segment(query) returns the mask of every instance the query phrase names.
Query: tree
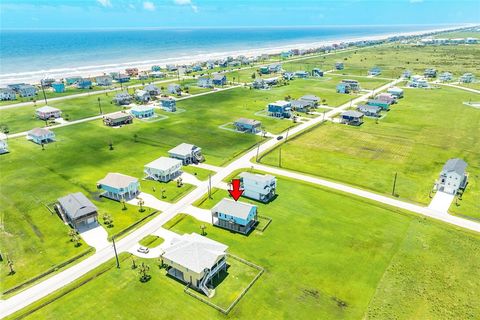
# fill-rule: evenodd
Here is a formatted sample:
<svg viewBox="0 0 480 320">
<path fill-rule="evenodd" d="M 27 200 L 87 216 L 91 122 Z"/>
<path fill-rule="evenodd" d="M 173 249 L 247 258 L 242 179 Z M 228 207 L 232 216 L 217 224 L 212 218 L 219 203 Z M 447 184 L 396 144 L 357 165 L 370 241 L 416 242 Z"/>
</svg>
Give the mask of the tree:
<svg viewBox="0 0 480 320">
<path fill-rule="evenodd" d="M 207 225 L 203 224 L 200 226 L 202 236 L 204 236 L 207 234 L 205 232 L 206 226 Z"/>
<path fill-rule="evenodd" d="M 140 276 L 140 281 L 143 282 L 147 282 L 151 277 L 148 273 L 150 269 L 150 267 L 146 264 L 142 262 L 139 266 L 138 268 L 138 272 Z"/>
<path fill-rule="evenodd" d="M 177 180 L 177 187 L 182 187 L 183 185 L 183 181 L 181 177 L 180 176 Z"/>
<path fill-rule="evenodd" d="M 8 266 L 10 270 L 9 275 L 11 275 L 15 274 L 14 266 L 13 262 L 9 257 L 8 260 Z"/>
<path fill-rule="evenodd" d="M 68 234 L 71 242 L 74 242 L 75 247 L 81 246 L 80 245 L 80 239 L 79 235 L 77 231 L 73 229 L 71 229 Z"/>
<path fill-rule="evenodd" d="M 166 190 L 163 188 L 162 187 L 161 194 L 162 192 L 162 197 L 163 199 L 166 198 L 166 194 L 165 196 Z"/>
<path fill-rule="evenodd" d="M 139 210 L 140 212 L 144 212 L 145 210 L 143 207 L 143 206 L 145 203 L 143 199 L 139 198 L 138 200 L 138 204 L 140 208 Z"/>
<path fill-rule="evenodd" d="M 111 140 L 109 143 L 109 150 L 114 150 L 113 143 Z"/>
<path fill-rule="evenodd" d="M 256 73 L 254 73 L 256 72 L 252 73 L 251 78 L 254 79 L 256 78 Z"/>
<path fill-rule="evenodd" d="M 136 269 L 137 267 L 136 262 L 134 257 L 132 256 L 131 260 L 132 264 L 131 267 L 132 269 Z"/>
<path fill-rule="evenodd" d="M 134 136 L 133 134 L 134 142 L 137 142 L 138 140 L 138 136 L 135 132 Z"/>
<path fill-rule="evenodd" d="M 113 227 L 113 220 L 111 216 L 109 214 L 105 213 L 102 218 L 105 225 L 109 228 Z"/>
<path fill-rule="evenodd" d="M 126 203 L 125 199 L 123 197 L 120 201 L 123 207 L 122 206 L 122 210 L 127 210 Z"/>
</svg>

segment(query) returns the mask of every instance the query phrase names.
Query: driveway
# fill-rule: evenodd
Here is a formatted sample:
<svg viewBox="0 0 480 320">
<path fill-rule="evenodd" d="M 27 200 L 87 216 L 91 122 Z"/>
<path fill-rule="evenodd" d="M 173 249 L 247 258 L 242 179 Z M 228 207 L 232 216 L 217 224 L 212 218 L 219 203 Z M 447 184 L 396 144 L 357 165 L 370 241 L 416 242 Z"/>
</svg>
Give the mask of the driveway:
<svg viewBox="0 0 480 320">
<path fill-rule="evenodd" d="M 138 206 L 138 200 L 137 198 L 140 198 L 144 200 L 144 205 L 145 207 L 149 207 L 160 211 L 164 211 L 168 209 L 171 205 L 172 204 L 158 199 L 152 195 L 144 192 L 141 192 L 138 196 L 138 197 L 130 200 L 126 203 L 133 205 Z"/>
<path fill-rule="evenodd" d="M 206 209 L 203 209 L 190 205 L 183 210 L 183 212 L 188 214 L 200 221 L 205 221 L 203 222 L 211 223 L 212 221 L 211 215 L 211 211 Z"/>
<path fill-rule="evenodd" d="M 85 227 L 78 228 L 79 233 L 82 238 L 89 246 L 94 247 L 97 251 L 101 249 L 106 248 L 112 244 L 108 241 L 108 234 L 106 230 L 100 224 L 96 224 L 96 225 Z"/>
<path fill-rule="evenodd" d="M 435 195 L 429 205 L 428 208 L 436 211 L 444 213 L 448 213 L 448 210 L 451 204 L 455 197 L 455 196 L 441 191 L 437 191 Z"/>
</svg>

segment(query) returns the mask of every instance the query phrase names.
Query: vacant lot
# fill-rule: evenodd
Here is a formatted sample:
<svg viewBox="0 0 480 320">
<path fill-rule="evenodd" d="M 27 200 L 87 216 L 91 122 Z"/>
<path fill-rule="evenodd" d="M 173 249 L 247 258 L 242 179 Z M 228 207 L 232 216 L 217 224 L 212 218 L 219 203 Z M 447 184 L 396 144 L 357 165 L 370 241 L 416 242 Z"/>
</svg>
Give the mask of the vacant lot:
<svg viewBox="0 0 480 320">
<path fill-rule="evenodd" d="M 470 183 L 459 206 L 453 206 L 452 211 L 480 219 L 480 188 L 479 184 L 480 168 L 480 114 L 479 109 L 466 106 L 462 102 L 478 99 L 478 95 L 451 88 L 442 87 L 441 89 L 429 90 L 406 89 L 406 96 L 388 112 L 387 116 L 376 124 L 374 120 L 368 119 L 361 127 L 354 127 L 328 123 L 296 138 L 281 146 L 282 167 L 340 181 L 382 193 L 391 194 L 393 185 L 394 175 L 398 173 L 396 192 L 401 198 L 426 204 L 430 202 L 429 193 L 445 162 L 450 158 L 463 158 L 469 164 Z M 261 163 L 278 166 L 279 162 L 279 152 L 277 148 L 262 158 Z"/>
<path fill-rule="evenodd" d="M 259 204 L 259 213 L 270 217 L 274 220 L 263 233 L 255 231 L 247 237 L 208 225 L 206 231 L 208 237 L 229 245 L 229 253 L 240 256 L 265 268 L 265 272 L 228 316 L 240 319 L 318 318 L 323 319 L 359 319 L 365 316 L 382 319 L 389 317 L 400 319 L 479 318 L 480 304 L 473 298 L 479 294 L 480 279 L 471 276 L 480 266 L 480 253 L 474 249 L 480 245 L 480 237 L 415 216 L 292 180 L 278 179 L 278 197 L 269 205 Z M 140 283 L 136 272 L 130 269 L 130 260 L 122 261 L 122 268 L 112 270 L 30 316 L 31 319 L 44 318 L 60 318 L 99 317 L 106 318 L 129 317 L 185 318 L 195 314 L 198 319 L 225 319 L 222 314 L 183 293 L 183 285 L 165 276 L 163 270 L 159 270 L 155 259 L 150 261 L 152 279 L 146 283 Z M 181 216 L 171 230 L 178 232 L 199 232 L 202 223 L 188 216 Z M 208 208 L 228 194 L 223 190 L 216 190 L 213 201 L 205 201 L 202 207 Z M 103 300 L 102 308 L 72 308 L 81 300 L 85 306 L 92 306 Z M 233 268 L 225 285 L 235 284 Z M 215 301 L 221 303 L 224 291 L 220 288 Z M 386 290 L 393 295 L 391 300 L 384 297 Z M 144 301 L 156 301 L 146 307 Z"/>
</svg>

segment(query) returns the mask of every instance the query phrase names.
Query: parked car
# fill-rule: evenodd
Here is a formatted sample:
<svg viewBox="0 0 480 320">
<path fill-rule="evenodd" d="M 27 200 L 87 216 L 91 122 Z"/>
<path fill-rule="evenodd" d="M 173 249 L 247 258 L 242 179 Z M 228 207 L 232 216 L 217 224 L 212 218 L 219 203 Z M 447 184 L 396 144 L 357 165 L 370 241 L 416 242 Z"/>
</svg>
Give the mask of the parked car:
<svg viewBox="0 0 480 320">
<path fill-rule="evenodd" d="M 138 252 L 143 253 L 145 254 L 149 252 L 149 249 L 145 247 L 139 247 L 137 250 Z"/>
<path fill-rule="evenodd" d="M 283 135 L 282 137 L 281 135 L 277 137 L 277 140 L 282 140 L 283 139 Z"/>
</svg>

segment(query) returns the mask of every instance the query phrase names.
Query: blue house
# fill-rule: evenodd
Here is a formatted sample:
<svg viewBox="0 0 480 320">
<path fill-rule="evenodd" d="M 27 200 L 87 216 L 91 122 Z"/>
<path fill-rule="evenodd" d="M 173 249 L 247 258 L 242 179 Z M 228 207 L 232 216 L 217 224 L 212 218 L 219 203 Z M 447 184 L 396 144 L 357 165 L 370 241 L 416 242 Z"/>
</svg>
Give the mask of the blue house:
<svg viewBox="0 0 480 320">
<path fill-rule="evenodd" d="M 388 93 L 394 96 L 398 99 L 403 97 L 404 93 L 404 90 L 400 88 L 396 87 L 392 87 L 388 89 L 387 92 Z"/>
<path fill-rule="evenodd" d="M 374 67 L 372 68 L 368 71 L 368 75 L 372 76 L 376 76 L 381 74 L 381 69 L 378 67 Z"/>
<path fill-rule="evenodd" d="M 437 70 L 433 68 L 426 68 L 424 72 L 424 76 L 427 78 L 435 78 L 437 75 Z"/>
<path fill-rule="evenodd" d="M 14 90 L 10 88 L 0 88 L 0 101 L 6 101 L 15 100 L 16 98 L 16 94 Z"/>
<path fill-rule="evenodd" d="M 52 87 L 54 92 L 56 93 L 60 93 L 65 92 L 65 86 L 63 82 L 54 82 L 53 84 L 52 82 Z"/>
<path fill-rule="evenodd" d="M 360 112 L 351 110 L 350 110 L 343 112 L 340 116 L 340 121 L 345 124 L 358 126 L 362 124 L 363 120 L 364 114 Z"/>
<path fill-rule="evenodd" d="M 402 77 L 406 79 L 410 79 L 411 75 L 412 77 L 412 72 L 410 70 L 406 70 L 402 73 Z"/>
<path fill-rule="evenodd" d="M 171 112 L 175 112 L 176 110 L 176 100 L 169 98 L 161 98 L 160 100 L 161 106 L 163 110 Z"/>
<path fill-rule="evenodd" d="M 295 78 L 295 74 L 292 72 L 284 72 L 283 74 L 283 78 L 286 80 L 293 80 Z"/>
<path fill-rule="evenodd" d="M 216 205 L 211 209 L 212 217 L 212 225 L 230 230 L 238 233 L 247 234 L 252 230 L 257 223 L 257 206 L 242 202 L 224 198 Z"/>
<path fill-rule="evenodd" d="M 259 72 L 262 74 L 269 74 L 270 72 L 270 70 L 268 66 L 264 66 L 259 68 Z"/>
<path fill-rule="evenodd" d="M 92 86 L 92 81 L 88 79 L 81 79 L 76 83 L 76 87 L 79 89 L 90 89 Z"/>
<path fill-rule="evenodd" d="M 129 105 L 132 101 L 133 99 L 131 95 L 126 92 L 121 92 L 123 93 L 117 93 L 115 97 L 113 98 L 113 102 L 120 106 L 123 105 Z"/>
<path fill-rule="evenodd" d="M 197 84 L 199 87 L 206 88 L 212 88 L 213 86 L 213 82 L 211 78 L 207 77 L 200 77 L 197 82 Z"/>
<path fill-rule="evenodd" d="M 130 111 L 133 116 L 137 118 L 149 118 L 154 116 L 155 115 L 154 111 L 154 107 L 146 105 L 138 105 L 133 107 L 132 107 Z"/>
<path fill-rule="evenodd" d="M 95 78 L 96 84 L 99 86 L 108 86 L 112 85 L 113 78 L 112 77 L 108 75 L 103 75 L 105 76 L 99 76 Z"/>
<path fill-rule="evenodd" d="M 125 83 L 130 81 L 130 76 L 127 74 L 118 74 L 114 79 L 119 83 Z"/>
<path fill-rule="evenodd" d="M 337 84 L 336 89 L 336 91 L 337 93 L 346 94 L 350 93 L 351 91 L 350 85 L 347 83 L 342 82 L 342 83 Z"/>
<path fill-rule="evenodd" d="M 161 71 L 161 67 L 157 65 L 155 65 L 151 67 L 151 71 L 156 72 Z"/>
<path fill-rule="evenodd" d="M 242 196 L 256 200 L 266 203 L 272 200 L 276 193 L 276 189 L 277 181 L 275 177 L 271 175 L 266 175 L 256 174 L 248 172 L 243 172 L 240 174 L 241 180 L 241 185 L 245 191 Z"/>
<path fill-rule="evenodd" d="M 212 81 L 213 85 L 218 86 L 223 86 L 227 83 L 227 79 L 225 75 L 226 74 L 217 74 L 219 73 L 215 74 L 214 73 Z"/>
<path fill-rule="evenodd" d="M 453 76 L 452 73 L 448 72 L 444 72 L 439 75 L 439 80 L 443 82 L 447 82 L 452 80 Z"/>
<path fill-rule="evenodd" d="M 344 65 L 343 62 L 336 62 L 335 65 L 335 69 L 338 70 L 342 70 L 344 69 Z"/>
<path fill-rule="evenodd" d="M 345 83 L 349 85 L 351 91 L 360 91 L 361 89 L 359 82 L 356 80 L 347 79 L 343 79 L 342 82 L 343 83 Z"/>
<path fill-rule="evenodd" d="M 76 83 L 81 80 L 82 80 L 82 77 L 76 76 L 72 76 L 74 77 L 67 77 L 65 80 L 67 85 L 72 85 Z"/>
<path fill-rule="evenodd" d="M 34 97 L 37 93 L 37 89 L 33 86 L 32 85 L 24 84 L 25 85 L 20 85 L 18 89 L 18 92 L 21 97 Z"/>
<path fill-rule="evenodd" d="M 293 54 L 292 51 L 284 51 L 282 52 L 281 53 L 281 58 L 284 59 L 290 58 Z"/>
<path fill-rule="evenodd" d="M 104 191 L 100 196 L 104 197 L 119 201 L 123 199 L 123 200 L 127 201 L 132 199 L 136 197 L 140 192 L 140 184 L 137 178 L 136 178 L 118 173 L 108 173 L 105 178 L 102 179 L 97 182 L 97 188 Z"/>
<path fill-rule="evenodd" d="M 376 99 L 369 99 L 366 105 L 375 106 L 382 108 L 382 110 L 389 110 L 389 108 L 391 104 L 389 101 L 382 100 Z"/>
<path fill-rule="evenodd" d="M 173 84 L 169 84 L 167 88 L 167 91 L 172 94 L 180 94 L 182 90 L 181 91 L 181 86 L 179 84 L 175 84 L 175 83 Z"/>
<path fill-rule="evenodd" d="M 27 139 L 35 143 L 39 144 L 43 144 L 53 142 L 55 141 L 55 134 L 51 131 L 45 128 L 35 128 L 27 132 Z"/>
<path fill-rule="evenodd" d="M 296 71 L 295 74 L 296 77 L 299 78 L 307 78 L 309 75 L 310 74 L 306 71 Z"/>
<path fill-rule="evenodd" d="M 201 65 L 197 64 L 198 65 L 194 65 L 192 68 L 192 71 L 195 72 L 202 71 L 202 69 Z"/>
<path fill-rule="evenodd" d="M 322 77 L 324 76 L 324 72 L 320 69 L 318 68 L 314 68 L 312 71 L 312 76 L 317 77 Z"/>
<path fill-rule="evenodd" d="M 475 81 L 475 76 L 471 73 L 466 73 L 462 75 L 459 80 L 462 83 L 471 83 Z"/>
<path fill-rule="evenodd" d="M 286 101 L 280 100 L 279 101 L 273 102 L 268 105 L 267 109 L 270 116 L 281 118 L 290 118 L 291 116 L 291 103 Z"/>
<path fill-rule="evenodd" d="M 261 122 L 257 120 L 244 118 L 240 118 L 234 122 L 234 125 L 237 130 L 237 131 L 251 133 L 257 134 L 256 133 L 260 132 L 261 124 Z"/>
</svg>

